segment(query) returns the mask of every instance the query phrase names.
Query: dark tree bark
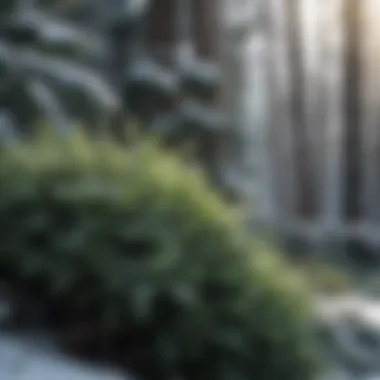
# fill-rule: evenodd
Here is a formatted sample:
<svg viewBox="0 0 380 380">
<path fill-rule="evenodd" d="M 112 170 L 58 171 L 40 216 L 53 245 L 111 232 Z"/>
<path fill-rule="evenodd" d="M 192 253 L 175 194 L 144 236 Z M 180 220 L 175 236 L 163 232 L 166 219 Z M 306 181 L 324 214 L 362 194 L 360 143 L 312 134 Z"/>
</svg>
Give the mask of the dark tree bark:
<svg viewBox="0 0 380 380">
<path fill-rule="evenodd" d="M 146 20 L 147 24 L 147 46 L 150 52 L 159 56 L 161 62 L 170 65 L 173 57 L 178 40 L 177 31 L 177 0 L 151 0 L 151 2 Z"/>
<path fill-rule="evenodd" d="M 221 63 L 220 39 L 222 30 L 221 26 L 221 10 L 222 2 L 219 0 L 191 0 L 194 44 L 194 49 L 199 59 L 210 62 Z M 218 134 L 211 134 L 207 137 L 205 136 L 204 140 L 200 147 L 199 154 L 201 160 L 207 164 L 208 170 L 211 173 L 213 182 L 223 188 L 219 164 L 221 155 L 225 154 L 229 148 L 226 143 L 227 139 Z M 220 109 L 221 101 L 221 94 L 219 86 L 216 86 L 214 90 L 206 101 L 206 106 L 213 110 Z"/>
<path fill-rule="evenodd" d="M 220 1 L 216 0 L 192 0 L 194 27 L 193 27 L 196 52 L 197 52 L 201 58 L 215 59 L 219 57 L 219 47 L 218 40 L 220 37 L 220 17 L 218 17 L 220 13 Z"/>
</svg>

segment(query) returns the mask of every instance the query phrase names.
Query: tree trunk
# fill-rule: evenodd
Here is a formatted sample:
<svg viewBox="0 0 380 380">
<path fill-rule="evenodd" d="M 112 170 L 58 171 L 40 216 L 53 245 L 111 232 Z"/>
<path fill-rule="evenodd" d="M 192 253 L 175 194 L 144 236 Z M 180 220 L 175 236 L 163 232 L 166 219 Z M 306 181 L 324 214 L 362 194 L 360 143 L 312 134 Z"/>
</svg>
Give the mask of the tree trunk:
<svg viewBox="0 0 380 380">
<path fill-rule="evenodd" d="M 302 217 L 313 217 L 315 214 L 315 186 L 314 182 L 315 178 L 311 160 L 309 142 L 307 137 L 305 93 L 304 78 L 304 70 L 302 62 L 302 49 L 300 24 L 300 5 L 298 0 L 286 0 L 287 22 L 287 31 L 289 55 L 290 85 L 290 94 L 289 105 L 293 123 L 294 139 L 294 156 L 296 172 L 296 185 L 298 189 L 298 197 L 296 207 L 296 212 Z"/>
<path fill-rule="evenodd" d="M 344 142 L 345 172 L 345 189 L 346 193 L 345 200 L 345 215 L 348 220 L 358 219 L 360 211 L 361 176 L 360 171 L 361 162 L 360 109 L 360 37 L 360 23 L 362 6 L 361 1 L 355 0 L 346 0 L 344 6 L 343 15 L 346 33 L 345 72 L 344 107 L 346 131 Z"/>
<path fill-rule="evenodd" d="M 172 64 L 176 47 L 178 42 L 177 29 L 177 0 L 151 0 L 151 2 L 147 18 L 147 46 L 149 51 L 160 58 L 161 63 L 166 63 L 168 66 Z"/>
</svg>

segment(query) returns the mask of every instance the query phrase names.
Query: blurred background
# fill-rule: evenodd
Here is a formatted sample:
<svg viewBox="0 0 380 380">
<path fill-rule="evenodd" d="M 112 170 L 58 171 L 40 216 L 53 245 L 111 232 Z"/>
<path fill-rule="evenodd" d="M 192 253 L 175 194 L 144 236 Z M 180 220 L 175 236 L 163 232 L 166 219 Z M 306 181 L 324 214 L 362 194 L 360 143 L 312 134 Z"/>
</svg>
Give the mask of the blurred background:
<svg viewBox="0 0 380 380">
<path fill-rule="evenodd" d="M 208 170 L 210 177 L 230 198 L 244 200 L 261 223 L 276 227 L 286 234 L 316 246 L 337 240 L 366 249 L 378 249 L 380 244 L 377 229 L 380 212 L 377 199 L 380 183 L 378 166 L 379 156 L 378 73 L 377 66 L 380 37 L 376 23 L 379 5 L 377 0 L 332 0 L 328 2 L 313 0 L 163 0 L 157 1 L 139 0 L 121 1 L 51 0 L 19 1 L 3 0 L 0 9 L 0 86 L 1 140 L 4 144 L 16 137 L 31 134 L 35 125 L 47 121 L 64 133 L 77 123 L 86 123 L 94 131 L 100 130 L 120 138 L 120 130 L 127 119 L 139 120 L 147 129 L 164 136 L 169 146 L 181 147 L 191 145 L 194 156 Z"/>
</svg>

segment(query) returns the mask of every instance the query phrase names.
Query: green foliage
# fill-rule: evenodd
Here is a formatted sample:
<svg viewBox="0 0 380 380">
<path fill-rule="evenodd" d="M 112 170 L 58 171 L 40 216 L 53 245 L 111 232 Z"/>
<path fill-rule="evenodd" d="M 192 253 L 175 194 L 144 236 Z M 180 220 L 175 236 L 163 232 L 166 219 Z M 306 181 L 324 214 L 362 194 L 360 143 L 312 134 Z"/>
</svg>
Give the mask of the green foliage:
<svg viewBox="0 0 380 380">
<path fill-rule="evenodd" d="M 2 275 L 24 288 L 33 289 L 51 305 L 57 301 L 68 316 L 60 315 L 64 325 L 78 309 L 115 339 L 121 352 L 127 352 L 128 365 L 137 370 L 147 379 L 167 379 L 176 374 L 195 380 L 275 379 L 300 380 L 312 379 L 316 365 L 317 344 L 314 321 L 303 286 L 284 263 L 262 242 L 252 241 L 243 228 L 238 213 L 226 207 L 218 196 L 209 190 L 200 173 L 188 168 L 175 157 L 161 151 L 155 141 L 143 141 L 127 151 L 109 142 L 91 141 L 79 133 L 62 140 L 42 132 L 37 140 L 15 146 L 0 153 L 0 226 L 2 233 L 0 248 L 0 267 Z M 140 366 L 137 351 L 143 353 Z"/>
</svg>

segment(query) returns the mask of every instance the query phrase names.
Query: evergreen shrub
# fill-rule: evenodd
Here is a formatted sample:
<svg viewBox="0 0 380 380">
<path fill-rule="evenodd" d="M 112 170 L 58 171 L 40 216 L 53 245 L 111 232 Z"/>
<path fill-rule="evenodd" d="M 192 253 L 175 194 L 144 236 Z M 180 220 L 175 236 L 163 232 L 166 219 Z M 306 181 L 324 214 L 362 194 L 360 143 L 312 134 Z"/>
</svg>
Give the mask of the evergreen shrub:
<svg viewBox="0 0 380 380">
<path fill-rule="evenodd" d="M 94 141 L 79 132 L 63 139 L 48 133 L 42 133 L 32 141 L 20 143 L 0 152 L 0 274 L 19 289 L 27 289 L 43 301 L 55 323 L 79 346 L 90 348 L 105 347 L 112 357 L 122 360 L 145 379 L 169 379 L 174 376 L 194 380 L 278 380 L 312 380 L 318 362 L 318 341 L 308 295 L 289 268 L 265 243 L 252 239 L 242 226 L 241 216 L 209 188 L 201 173 L 188 167 L 177 157 L 161 150 L 155 141 L 147 139 L 127 149 L 107 141 Z"/>
</svg>

